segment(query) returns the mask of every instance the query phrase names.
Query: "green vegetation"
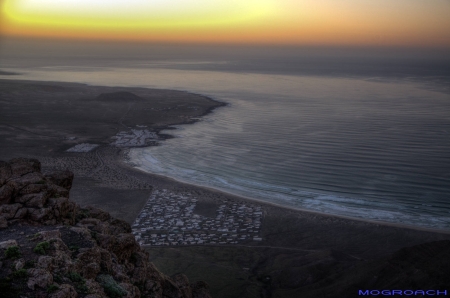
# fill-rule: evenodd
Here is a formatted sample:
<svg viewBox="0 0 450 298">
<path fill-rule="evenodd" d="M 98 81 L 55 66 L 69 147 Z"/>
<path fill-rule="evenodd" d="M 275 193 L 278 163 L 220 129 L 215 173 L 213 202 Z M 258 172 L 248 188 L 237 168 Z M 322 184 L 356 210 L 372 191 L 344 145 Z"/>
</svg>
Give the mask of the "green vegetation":
<svg viewBox="0 0 450 298">
<path fill-rule="evenodd" d="M 58 290 L 60 288 L 55 284 L 50 285 L 47 289 L 47 292 L 50 293 L 52 293 Z"/>
<path fill-rule="evenodd" d="M 15 259 L 19 257 L 20 257 L 21 254 L 18 246 L 12 246 L 8 248 L 7 248 L 5 252 L 5 256 L 8 258 Z"/>
<path fill-rule="evenodd" d="M 41 236 L 40 233 L 37 233 L 33 235 L 28 235 L 27 238 L 31 238 L 32 241 L 36 240 Z"/>
<path fill-rule="evenodd" d="M 118 298 L 122 297 L 128 293 L 119 285 L 116 282 L 110 275 L 100 275 L 97 277 L 97 281 L 101 284 L 104 289 L 105 293 L 111 298 Z"/>
<path fill-rule="evenodd" d="M 79 209 L 79 213 L 78 211 L 76 215 L 76 220 L 79 221 L 85 218 L 88 218 L 89 216 L 89 212 L 87 210 L 83 209 L 81 209 L 80 211 Z"/>
<path fill-rule="evenodd" d="M 76 272 L 69 272 L 67 276 L 72 282 L 85 282 L 84 278 L 78 273 Z"/>
<path fill-rule="evenodd" d="M 62 283 L 63 282 L 63 278 L 60 276 L 62 275 L 56 274 L 54 276 L 54 281 L 58 283 Z"/>
<path fill-rule="evenodd" d="M 27 277 L 27 270 L 25 269 L 22 269 L 18 270 L 12 273 L 13 278 L 23 278 Z"/>
<path fill-rule="evenodd" d="M 79 273 L 75 272 L 69 272 L 67 276 L 74 284 L 76 291 L 80 293 L 87 293 L 88 291 L 88 289 L 86 285 L 85 284 L 86 281 L 85 280 Z"/>
<path fill-rule="evenodd" d="M 75 252 L 79 250 L 79 246 L 77 245 L 70 245 L 69 248 L 71 251 Z"/>
<path fill-rule="evenodd" d="M 78 254 L 79 250 L 80 247 L 77 245 L 71 245 L 70 244 L 69 249 L 72 253 L 72 257 L 76 256 Z"/>
<path fill-rule="evenodd" d="M 50 248 L 50 244 L 46 241 L 45 241 L 37 244 L 33 251 L 36 253 L 43 255 L 47 254 L 47 250 Z"/>
<path fill-rule="evenodd" d="M 84 284 L 86 283 L 78 283 L 80 284 L 75 284 L 75 288 L 77 292 L 86 294 L 87 292 L 88 294 L 88 289 L 86 285 Z"/>
<path fill-rule="evenodd" d="M 35 265 L 36 261 L 32 260 L 27 260 L 25 263 L 24 268 L 27 269 L 33 268 Z"/>
</svg>

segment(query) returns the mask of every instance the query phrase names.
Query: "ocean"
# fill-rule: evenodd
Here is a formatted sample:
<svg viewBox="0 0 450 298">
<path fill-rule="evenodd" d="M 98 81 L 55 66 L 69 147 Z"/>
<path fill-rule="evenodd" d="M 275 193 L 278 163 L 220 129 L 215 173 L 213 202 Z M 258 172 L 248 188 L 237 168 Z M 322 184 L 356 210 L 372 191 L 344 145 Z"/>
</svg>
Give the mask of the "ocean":
<svg viewBox="0 0 450 298">
<path fill-rule="evenodd" d="M 450 60 L 444 61 L 408 58 L 394 60 L 375 58 L 366 61 L 362 58 L 319 59 L 271 57 L 267 56 L 254 58 L 236 57 L 216 59 L 199 59 L 128 57 L 93 59 L 82 57 L 71 59 L 41 59 L 27 62 L 17 59 L 3 59 L 1 67 L 2 71 L 19 72 L 17 76 L 0 75 L 0 78 L 88 83 L 93 85 L 145 87 L 182 90 L 205 95 L 227 104 L 191 125 L 183 125 L 163 132 L 175 136 L 155 147 L 135 148 L 130 151 L 131 162 L 142 170 L 174 178 L 182 181 L 285 206 L 362 219 L 404 224 L 412 226 L 450 230 Z"/>
</svg>

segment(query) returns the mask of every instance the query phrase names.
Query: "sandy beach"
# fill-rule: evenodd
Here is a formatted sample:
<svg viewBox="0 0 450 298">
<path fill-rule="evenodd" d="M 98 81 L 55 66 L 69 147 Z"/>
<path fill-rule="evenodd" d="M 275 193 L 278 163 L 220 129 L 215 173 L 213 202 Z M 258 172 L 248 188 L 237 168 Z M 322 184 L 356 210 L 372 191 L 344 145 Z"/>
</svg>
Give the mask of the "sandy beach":
<svg viewBox="0 0 450 298">
<path fill-rule="evenodd" d="M 41 161 L 44 171 L 71 169 L 75 175 L 71 198 L 81 205 L 92 205 L 103 209 L 132 224 L 147 202 L 152 193 L 158 190 L 173 194 L 189 194 L 197 200 L 194 214 L 212 218 L 221 204 L 241 204 L 261 208 L 263 214 L 258 234 L 263 239 L 257 242 L 250 239 L 235 244 L 194 245 L 175 247 L 148 247 L 154 262 L 163 270 L 175 271 L 181 268 L 192 268 L 189 278 L 198 279 L 204 269 L 211 274 L 231 274 L 237 278 L 215 286 L 225 288 L 232 292 L 245 286 L 269 267 L 264 263 L 258 263 L 260 271 L 241 264 L 231 257 L 227 261 L 231 268 L 220 267 L 210 268 L 211 262 L 218 262 L 217 249 L 223 248 L 240 254 L 257 252 L 269 258 L 279 259 L 281 264 L 290 264 L 286 260 L 298 260 L 307 256 L 308 262 L 313 263 L 325 257 L 343 261 L 349 267 L 356 261 L 382 258 L 401 248 L 432 241 L 450 239 L 450 231 L 436 231 L 398 225 L 366 221 L 289 208 L 237 196 L 216 190 L 188 184 L 164 177 L 147 173 L 133 167 L 128 157 L 128 149 L 137 146 L 154 146 L 170 136 L 160 134 L 161 130 L 176 125 L 194 123 L 200 117 L 224 105 L 203 96 L 177 91 L 137 88 L 102 87 L 68 83 L 39 82 L 8 80 L 0 80 L 0 128 L 0 160 L 7 160 L 17 157 L 37 158 Z M 177 266 L 163 261 L 168 257 L 178 260 Z M 194 260 L 202 264 L 192 269 Z"/>
</svg>

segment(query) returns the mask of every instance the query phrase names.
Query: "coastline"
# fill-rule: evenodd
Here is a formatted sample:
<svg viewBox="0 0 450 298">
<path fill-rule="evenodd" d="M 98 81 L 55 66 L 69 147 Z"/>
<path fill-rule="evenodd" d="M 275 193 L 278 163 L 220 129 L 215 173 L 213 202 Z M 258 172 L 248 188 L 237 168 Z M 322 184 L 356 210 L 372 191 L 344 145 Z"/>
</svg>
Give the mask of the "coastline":
<svg viewBox="0 0 450 298">
<path fill-rule="evenodd" d="M 359 219 L 322 213 L 314 211 L 298 209 L 236 195 L 220 190 L 178 181 L 173 178 L 146 172 L 131 166 L 124 160 L 115 160 L 120 166 L 133 172 L 138 176 L 145 176 L 152 180 L 153 185 L 157 190 L 165 189 L 172 193 L 184 193 L 189 192 L 194 194 L 200 203 L 208 203 L 217 206 L 225 201 L 231 203 L 242 203 L 254 206 L 261 206 L 264 211 L 263 222 L 261 230 L 263 241 L 256 241 L 233 245 L 222 245 L 222 247 L 253 247 L 298 250 L 319 250 L 326 249 L 339 250 L 361 259 L 371 259 L 384 256 L 398 249 L 431 241 L 450 239 L 450 233 L 446 231 L 407 226 L 396 224 Z M 164 247 L 146 246 L 150 251 L 164 249 Z M 210 247 L 221 246 L 204 244 L 199 247 Z M 192 245 L 179 246 L 179 249 L 192 247 Z"/>
<path fill-rule="evenodd" d="M 213 192 L 222 193 L 227 196 L 233 197 L 237 200 L 244 200 L 258 204 L 270 206 L 288 210 L 297 212 L 301 212 L 327 217 L 334 217 L 343 219 L 363 222 L 378 225 L 390 226 L 391 227 L 407 229 L 436 233 L 449 234 L 450 236 L 450 230 L 437 229 L 411 225 L 391 222 L 379 221 L 367 219 L 360 218 L 328 213 L 312 210 L 283 205 L 254 198 L 251 197 L 233 193 L 227 190 L 200 185 L 181 180 L 168 176 L 148 172 L 138 167 L 132 167 L 132 161 L 129 166 L 142 172 L 148 175 L 159 177 L 162 179 L 166 179 L 174 183 L 178 183 L 189 186 L 206 190 Z"/>
<path fill-rule="evenodd" d="M 71 193 L 73 200 L 82 205 L 89 204 L 103 209 L 131 223 L 142 209 L 154 189 L 165 189 L 177 193 L 189 191 L 194 194 L 205 207 L 212 210 L 223 201 L 244 202 L 264 207 L 264 216 L 261 230 L 263 242 L 248 242 L 250 246 L 295 247 L 306 249 L 336 249 L 359 257 L 368 258 L 385 255 L 399 248 L 436 240 L 450 239 L 450 232 L 346 217 L 289 207 L 232 194 L 220 190 L 185 183 L 171 178 L 145 172 L 130 165 L 126 160 L 127 148 L 110 146 L 110 138 L 122 130 L 124 125 L 130 128 L 140 124 L 150 128 L 157 133 L 174 125 L 195 123 L 199 118 L 224 105 L 204 96 L 179 91 L 139 88 L 104 87 L 70 83 L 0 80 L 0 84 L 5 83 L 0 90 L 8 95 L 11 114 L 3 119 L 16 119 L 12 128 L 10 123 L 6 123 L 7 139 L 15 144 L 1 149 L 2 156 L 14 157 L 19 156 L 35 157 L 42 160 L 44 170 L 62 170 L 68 168 L 75 173 L 74 185 Z M 151 102 L 152 108 L 144 106 L 138 109 L 135 105 L 143 105 L 134 101 L 113 102 L 106 104 L 95 99 L 98 93 L 125 91 L 135 93 Z M 90 124 L 73 127 L 67 127 L 65 117 L 55 118 L 48 114 L 48 108 L 56 100 L 64 97 L 65 103 L 58 102 L 58 107 L 62 106 L 61 113 L 71 108 L 70 112 L 80 116 L 82 120 Z M 45 100 L 49 103 L 40 107 L 44 116 L 35 118 L 37 122 L 53 121 L 44 127 L 38 130 L 27 117 L 17 120 L 24 108 L 32 108 L 35 100 Z M 91 151 L 80 153 L 68 153 L 67 149 L 79 143 L 94 143 L 100 145 Z M 180 103 L 186 104 L 186 98 L 197 105 L 198 109 L 183 109 Z M 21 91 L 17 94 L 7 91 L 14 88 L 14 83 Z M 73 109 L 73 101 L 83 106 L 78 111 Z M 84 114 L 87 108 L 94 110 L 92 116 Z M 14 96 L 22 101 L 22 105 L 17 105 L 14 101 Z M 104 118 L 98 119 L 98 111 L 104 112 Z M 114 111 L 109 112 L 106 108 L 111 109 L 109 105 L 114 106 Z M 153 115 L 152 121 L 148 120 Z"/>
<path fill-rule="evenodd" d="M 205 97 L 178 91 L 138 88 L 102 87 L 68 83 L 0 80 L 0 99 L 5 109 L 0 109 L 0 159 L 7 160 L 17 157 L 39 158 L 44 173 L 70 169 L 75 175 L 69 198 L 82 206 L 90 205 L 105 210 L 115 217 L 133 223 L 154 192 L 164 190 L 168 195 L 166 203 L 173 199 L 169 196 L 189 194 L 197 200 L 193 214 L 214 218 L 219 206 L 225 204 L 260 206 L 263 212 L 258 240 L 251 239 L 233 244 L 198 244 L 162 246 L 144 246 L 151 262 L 169 276 L 182 272 L 191 280 L 203 280 L 209 284 L 213 297 L 250 297 L 244 293 L 259 293 L 263 297 L 315 297 L 329 293 L 328 297 L 353 297 L 335 292 L 337 288 L 345 289 L 359 280 L 372 280 L 373 275 L 381 275 L 372 268 L 379 268 L 397 250 L 418 245 L 440 245 L 450 239 L 449 233 L 372 222 L 282 206 L 231 194 L 218 190 L 177 181 L 171 178 L 145 172 L 132 166 L 127 160 L 128 147 L 112 146 L 113 136 L 128 135 L 131 130 L 158 132 L 173 125 L 192 123 L 221 105 Z M 99 95 L 126 91 L 145 99 L 141 101 L 128 93 L 120 100 L 106 103 L 98 99 Z M 70 152 L 70 149 L 85 143 L 86 152 Z M 155 141 L 150 132 L 139 134 L 150 138 L 149 144 L 155 144 L 166 136 Z"/>
</svg>

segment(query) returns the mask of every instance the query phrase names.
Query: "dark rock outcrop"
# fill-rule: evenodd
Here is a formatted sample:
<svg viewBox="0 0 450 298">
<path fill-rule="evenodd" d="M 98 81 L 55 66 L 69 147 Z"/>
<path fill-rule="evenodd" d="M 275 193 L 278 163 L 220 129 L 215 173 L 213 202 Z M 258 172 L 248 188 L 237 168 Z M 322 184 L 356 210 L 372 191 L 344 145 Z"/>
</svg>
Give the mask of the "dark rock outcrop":
<svg viewBox="0 0 450 298">
<path fill-rule="evenodd" d="M 210 297 L 207 284 L 203 282 L 190 283 L 186 276 L 182 274 L 169 277 L 157 270 L 153 264 L 148 261 L 148 253 L 143 250 L 135 240 L 128 223 L 111 217 L 109 213 L 93 207 L 81 208 L 69 199 L 69 191 L 72 185 L 73 174 L 67 171 L 45 176 L 41 174 L 39 161 L 32 159 L 15 159 L 8 162 L 0 162 L 0 291 L 8 297 L 56 297 L 60 298 L 79 297 L 95 298 L 108 297 L 158 297 L 203 298 Z"/>
<path fill-rule="evenodd" d="M 18 222 L 27 222 L 33 224 L 55 225 L 59 223 L 66 224 L 75 224 L 75 216 L 78 208 L 76 204 L 68 199 L 70 189 L 72 185 L 73 175 L 69 172 L 56 173 L 46 178 L 41 172 L 41 163 L 35 159 L 16 158 L 7 163 L 5 162 L 0 162 L 0 224 L 4 223 L 11 224 Z"/>
</svg>

